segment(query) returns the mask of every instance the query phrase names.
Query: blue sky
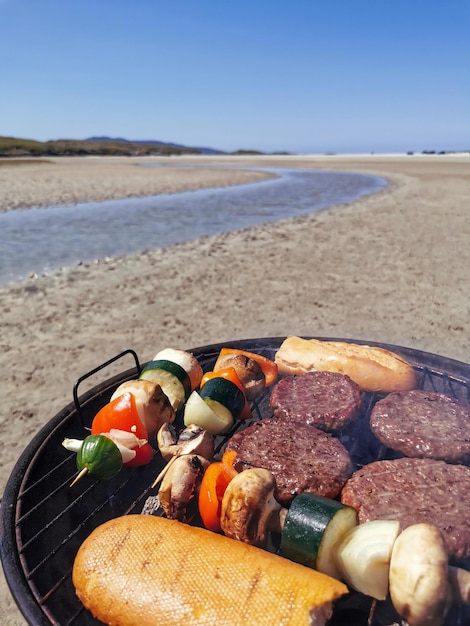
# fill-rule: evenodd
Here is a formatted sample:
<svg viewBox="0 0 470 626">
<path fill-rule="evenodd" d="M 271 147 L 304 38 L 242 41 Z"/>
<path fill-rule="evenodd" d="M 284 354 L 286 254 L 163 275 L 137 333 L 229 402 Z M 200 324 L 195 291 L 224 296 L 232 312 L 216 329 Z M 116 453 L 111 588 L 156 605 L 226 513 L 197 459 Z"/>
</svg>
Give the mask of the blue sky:
<svg viewBox="0 0 470 626">
<path fill-rule="evenodd" d="M 41 140 L 102 135 L 132 139 L 155 139 L 195 146 L 208 146 L 229 151 L 238 149 L 283 150 L 304 153 L 343 152 L 372 152 L 470 149 L 470 0 L 104 0 L 0 0 L 0 134 Z"/>
</svg>

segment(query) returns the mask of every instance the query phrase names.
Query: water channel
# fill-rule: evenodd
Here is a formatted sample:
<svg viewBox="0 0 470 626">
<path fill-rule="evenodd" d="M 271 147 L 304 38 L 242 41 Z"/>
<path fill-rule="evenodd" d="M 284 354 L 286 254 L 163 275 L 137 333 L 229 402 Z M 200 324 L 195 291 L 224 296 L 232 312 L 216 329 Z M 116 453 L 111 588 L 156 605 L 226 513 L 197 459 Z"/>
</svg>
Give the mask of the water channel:
<svg viewBox="0 0 470 626">
<path fill-rule="evenodd" d="M 14 210 L 0 215 L 0 285 L 25 278 L 32 273 L 40 274 L 100 258 L 119 256 L 189 241 L 204 236 L 241 229 L 254 225 L 308 213 L 342 203 L 349 202 L 382 189 L 388 184 L 383 178 L 350 173 L 291 169 L 257 168 L 276 174 L 277 178 L 233 187 L 203 189 L 190 192 L 59 206 Z"/>
</svg>

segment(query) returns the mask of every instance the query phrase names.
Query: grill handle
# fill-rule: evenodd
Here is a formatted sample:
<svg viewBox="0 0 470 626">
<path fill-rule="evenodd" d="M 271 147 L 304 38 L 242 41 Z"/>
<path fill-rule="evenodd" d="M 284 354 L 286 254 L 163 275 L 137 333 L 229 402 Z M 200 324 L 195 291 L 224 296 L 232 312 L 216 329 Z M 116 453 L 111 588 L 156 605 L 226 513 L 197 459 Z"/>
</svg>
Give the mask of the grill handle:
<svg viewBox="0 0 470 626">
<path fill-rule="evenodd" d="M 137 376 L 140 374 L 141 368 L 138 357 L 135 351 L 131 349 L 128 349 L 113 357 L 77 379 L 73 387 L 73 398 L 77 413 L 83 426 L 85 427 L 84 421 L 78 394 L 78 387 L 82 382 L 126 355 L 130 354 L 134 357 L 137 374 Z"/>
</svg>

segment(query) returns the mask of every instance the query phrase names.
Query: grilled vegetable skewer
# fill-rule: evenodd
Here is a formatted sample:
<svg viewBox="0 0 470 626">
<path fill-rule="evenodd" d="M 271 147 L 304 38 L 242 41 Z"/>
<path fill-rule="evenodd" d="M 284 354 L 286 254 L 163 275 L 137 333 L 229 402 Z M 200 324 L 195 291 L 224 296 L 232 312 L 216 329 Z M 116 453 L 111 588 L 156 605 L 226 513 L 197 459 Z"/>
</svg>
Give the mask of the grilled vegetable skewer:
<svg viewBox="0 0 470 626">
<path fill-rule="evenodd" d="M 249 469 L 238 473 L 229 483 L 222 498 L 221 529 L 229 537 L 260 547 L 265 547 L 269 531 L 281 532 L 281 554 L 291 560 L 304 564 L 345 582 L 354 589 L 379 600 L 385 600 L 389 592 L 395 609 L 412 626 L 439 626 L 443 622 L 446 608 L 453 603 L 470 603 L 470 572 L 457 568 L 448 568 L 448 558 L 440 531 L 430 524 L 415 524 L 400 532 L 400 522 L 392 520 L 377 520 L 358 525 L 357 512 L 352 508 L 313 494 L 303 493 L 296 497 L 287 511 L 274 499 L 275 481 L 271 473 L 264 469 Z"/>
<path fill-rule="evenodd" d="M 335 565 L 335 554 L 338 544 L 349 530 L 358 524 L 357 512 L 353 508 L 315 494 L 305 493 L 298 495 L 293 501 L 289 509 L 283 508 L 274 497 L 276 485 L 274 477 L 268 470 L 259 468 L 244 470 L 235 476 L 228 485 L 223 497 L 221 515 L 221 529 L 228 536 L 262 548 L 266 546 L 269 531 L 281 533 L 281 553 L 288 558 L 339 579 L 342 576 Z"/>
<path fill-rule="evenodd" d="M 171 424 L 175 419 L 177 410 L 180 406 L 178 393 L 180 387 L 183 391 L 182 403 L 192 390 L 198 386 L 202 375 L 202 369 L 196 358 L 190 353 L 179 350 L 166 349 L 157 354 L 154 359 L 143 371 L 137 380 L 128 380 L 119 385 L 112 395 L 110 401 L 95 415 L 91 427 L 91 433 L 95 438 L 82 441 L 65 438 L 63 444 L 65 448 L 78 453 L 77 466 L 80 472 L 72 484 L 73 485 L 87 473 L 99 479 L 108 478 L 115 475 L 123 465 L 143 465 L 151 461 L 157 449 L 149 442 L 156 443 L 156 436 L 162 425 Z M 211 446 L 210 442 L 201 437 L 198 445 Z"/>
<path fill-rule="evenodd" d="M 249 402 L 257 396 L 277 379 L 278 369 L 276 363 L 263 356 L 246 351 L 227 348 L 222 348 L 216 361 L 213 371 L 204 374 L 200 380 L 200 386 L 199 390 L 193 390 L 186 403 L 184 413 L 184 425 L 196 424 L 202 427 L 214 435 L 227 433 L 238 420 L 248 419 L 252 416 Z"/>
<path fill-rule="evenodd" d="M 149 442 L 149 437 L 155 437 L 156 431 L 159 425 L 174 420 L 175 413 L 168 400 L 158 385 L 147 381 L 129 381 L 119 387 L 110 400 L 96 415 L 92 422 L 91 433 L 84 441 L 65 439 L 62 444 L 66 449 L 77 452 L 77 466 L 80 472 L 71 485 L 72 486 L 87 473 L 98 479 L 110 478 L 119 472 L 123 465 L 134 466 L 147 464 L 154 457 L 155 449 Z"/>
</svg>

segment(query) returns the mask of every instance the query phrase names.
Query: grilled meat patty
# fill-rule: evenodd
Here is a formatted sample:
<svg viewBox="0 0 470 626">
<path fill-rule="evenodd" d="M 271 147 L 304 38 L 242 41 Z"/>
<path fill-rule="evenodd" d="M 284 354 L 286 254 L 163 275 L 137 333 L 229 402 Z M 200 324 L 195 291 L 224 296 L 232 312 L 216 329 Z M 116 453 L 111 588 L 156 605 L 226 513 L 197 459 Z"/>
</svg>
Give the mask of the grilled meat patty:
<svg viewBox="0 0 470 626">
<path fill-rule="evenodd" d="M 380 519 L 395 519 L 399 521 L 402 529 L 414 524 L 423 522 L 435 525 L 442 531 L 447 551 L 454 559 L 459 560 L 470 557 L 470 521 L 468 508 L 470 489 L 470 466 L 448 464 L 443 461 L 424 459 L 400 458 L 401 459 L 376 461 L 355 472 L 343 488 L 340 501 L 355 508 L 358 512 L 360 523 Z"/>
<path fill-rule="evenodd" d="M 392 393 L 376 403 L 370 415 L 370 427 L 377 438 L 385 445 L 409 457 L 441 459 L 453 463 L 470 464 L 470 405 L 444 394 L 420 390 Z"/>
<path fill-rule="evenodd" d="M 303 492 L 311 492 L 330 498 L 335 498 L 348 478 L 352 473 L 353 469 L 349 454 L 340 441 L 330 434 L 308 425 L 293 421 L 268 418 L 259 421 L 236 434 L 228 441 L 227 448 L 237 451 L 235 466 L 239 471 L 251 467 L 268 469 L 274 475 L 277 484 L 276 497 L 281 504 L 287 507 L 294 497 Z"/>
<path fill-rule="evenodd" d="M 345 375 L 333 372 L 315 372 L 289 376 L 279 381 L 273 389 L 270 398 L 270 405 L 273 413 L 276 417 L 303 422 L 329 432 L 339 430 L 351 423 L 361 414 L 362 394 L 358 385 Z"/>
</svg>

